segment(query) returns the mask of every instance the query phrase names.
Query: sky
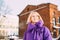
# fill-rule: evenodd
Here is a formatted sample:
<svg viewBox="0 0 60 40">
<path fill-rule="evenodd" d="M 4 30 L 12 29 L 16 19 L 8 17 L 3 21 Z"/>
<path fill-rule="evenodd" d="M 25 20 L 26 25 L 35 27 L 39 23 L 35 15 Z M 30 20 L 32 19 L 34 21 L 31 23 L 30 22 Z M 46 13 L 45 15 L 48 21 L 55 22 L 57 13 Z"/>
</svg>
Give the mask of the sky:
<svg viewBox="0 0 60 40">
<path fill-rule="evenodd" d="M 25 7 L 29 4 L 32 5 L 36 5 L 44 3 L 52 3 L 57 5 L 58 6 L 58 10 L 60 10 L 60 0 L 4 0 L 5 4 L 9 6 L 9 7 L 12 11 L 13 16 L 14 15 L 17 15 L 22 12 Z"/>
</svg>

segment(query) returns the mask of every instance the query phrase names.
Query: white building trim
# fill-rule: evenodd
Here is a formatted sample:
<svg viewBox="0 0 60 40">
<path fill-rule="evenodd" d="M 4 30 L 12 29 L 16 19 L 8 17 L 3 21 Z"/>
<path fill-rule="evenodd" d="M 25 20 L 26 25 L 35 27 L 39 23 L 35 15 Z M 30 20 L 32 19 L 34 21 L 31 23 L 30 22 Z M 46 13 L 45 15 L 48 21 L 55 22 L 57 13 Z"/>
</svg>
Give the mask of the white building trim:
<svg viewBox="0 0 60 40">
<path fill-rule="evenodd" d="M 55 28 L 60 28 L 60 27 L 56 26 L 52 26 Z"/>
</svg>

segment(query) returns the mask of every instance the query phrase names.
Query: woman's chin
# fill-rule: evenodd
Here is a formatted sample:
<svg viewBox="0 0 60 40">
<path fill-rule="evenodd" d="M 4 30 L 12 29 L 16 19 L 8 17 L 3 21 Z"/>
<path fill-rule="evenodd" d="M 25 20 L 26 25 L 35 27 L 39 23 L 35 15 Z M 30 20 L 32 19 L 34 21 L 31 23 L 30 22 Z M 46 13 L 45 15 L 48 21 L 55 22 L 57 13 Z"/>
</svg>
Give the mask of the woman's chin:
<svg viewBox="0 0 60 40">
<path fill-rule="evenodd" d="M 38 20 L 35 20 L 31 22 L 34 23 L 35 23 L 39 21 L 40 20 L 36 21 Z"/>
<path fill-rule="evenodd" d="M 35 23 L 39 21 L 34 21 L 34 23 Z"/>
<path fill-rule="evenodd" d="M 40 21 L 38 20 L 39 21 L 34 21 L 36 22 Z"/>
</svg>

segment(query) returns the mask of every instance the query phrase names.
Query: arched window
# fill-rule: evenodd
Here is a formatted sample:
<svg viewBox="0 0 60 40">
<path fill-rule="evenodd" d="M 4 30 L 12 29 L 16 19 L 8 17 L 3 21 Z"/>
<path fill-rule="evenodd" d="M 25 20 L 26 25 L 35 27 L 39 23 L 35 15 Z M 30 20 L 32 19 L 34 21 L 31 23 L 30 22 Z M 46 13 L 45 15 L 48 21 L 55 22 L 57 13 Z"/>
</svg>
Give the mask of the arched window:
<svg viewBox="0 0 60 40">
<path fill-rule="evenodd" d="M 58 23 L 60 23 L 60 17 L 58 17 Z"/>
<path fill-rule="evenodd" d="M 56 20 L 55 16 L 52 20 L 53 25 L 55 26 L 56 24 Z"/>
</svg>

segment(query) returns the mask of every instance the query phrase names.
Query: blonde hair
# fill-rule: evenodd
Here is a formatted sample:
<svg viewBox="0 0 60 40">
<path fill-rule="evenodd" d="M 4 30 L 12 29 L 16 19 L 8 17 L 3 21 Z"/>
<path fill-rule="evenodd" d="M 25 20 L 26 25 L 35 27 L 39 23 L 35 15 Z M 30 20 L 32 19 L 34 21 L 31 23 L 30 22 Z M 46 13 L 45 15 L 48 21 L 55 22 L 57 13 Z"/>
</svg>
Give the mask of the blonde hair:
<svg viewBox="0 0 60 40">
<path fill-rule="evenodd" d="M 29 15 L 27 20 L 27 24 L 31 22 L 31 15 L 35 14 L 38 15 L 39 19 L 42 20 L 43 23 L 43 20 L 39 13 L 35 11 L 31 11 Z"/>
</svg>

